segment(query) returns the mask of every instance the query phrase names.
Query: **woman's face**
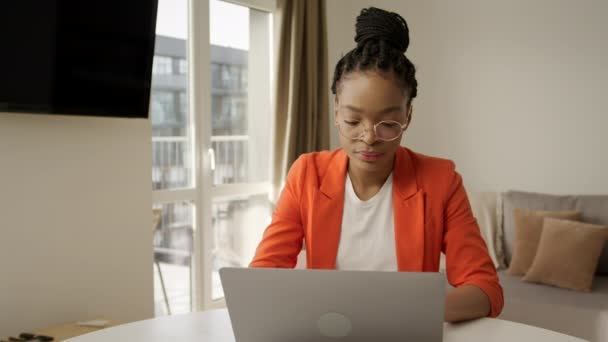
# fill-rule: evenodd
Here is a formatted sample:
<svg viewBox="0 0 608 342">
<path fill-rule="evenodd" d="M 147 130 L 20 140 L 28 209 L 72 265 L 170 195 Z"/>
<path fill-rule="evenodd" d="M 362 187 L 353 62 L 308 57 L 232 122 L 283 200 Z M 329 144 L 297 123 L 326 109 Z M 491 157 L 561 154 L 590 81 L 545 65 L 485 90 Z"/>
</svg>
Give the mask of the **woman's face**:
<svg viewBox="0 0 608 342">
<path fill-rule="evenodd" d="M 395 121 L 405 125 L 411 108 L 408 98 L 391 73 L 371 71 L 365 72 L 353 72 L 344 76 L 340 82 L 340 87 L 335 99 L 335 125 L 339 132 L 341 146 L 349 157 L 349 167 L 369 171 L 385 171 L 392 168 L 395 153 L 400 144 L 401 136 L 391 141 L 382 141 L 374 132 L 373 126 L 382 121 Z M 363 133 L 356 139 L 344 136 L 345 132 L 354 131 L 354 127 Z"/>
</svg>

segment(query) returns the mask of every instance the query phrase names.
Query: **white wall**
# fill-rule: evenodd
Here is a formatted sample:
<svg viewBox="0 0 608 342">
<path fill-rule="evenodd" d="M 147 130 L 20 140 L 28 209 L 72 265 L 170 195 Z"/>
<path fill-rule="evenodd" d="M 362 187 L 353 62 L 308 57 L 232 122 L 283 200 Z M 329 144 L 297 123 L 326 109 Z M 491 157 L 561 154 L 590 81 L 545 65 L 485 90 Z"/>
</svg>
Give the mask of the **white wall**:
<svg viewBox="0 0 608 342">
<path fill-rule="evenodd" d="M 604 104 L 608 87 L 608 46 L 606 42 L 608 2 L 599 0 L 570 1 L 566 0 L 507 1 L 467 0 L 451 1 L 327 0 L 330 74 L 341 54 L 354 47 L 354 21 L 360 9 L 371 5 L 398 12 L 406 18 L 410 27 L 410 48 L 407 54 L 418 67 L 419 95 L 415 102 L 413 122 L 403 143 L 419 152 L 453 159 L 463 176 L 468 189 L 473 191 L 518 189 L 554 193 L 608 193 L 608 154 L 605 149 L 608 144 L 608 113 Z M 338 146 L 335 130 L 331 145 Z"/>
<path fill-rule="evenodd" d="M 153 317 L 152 235 L 151 224 L 151 131 L 149 121 L 105 118 L 73 117 L 0 113 L 0 337 L 55 324 L 101 316 L 126 321 Z"/>
</svg>

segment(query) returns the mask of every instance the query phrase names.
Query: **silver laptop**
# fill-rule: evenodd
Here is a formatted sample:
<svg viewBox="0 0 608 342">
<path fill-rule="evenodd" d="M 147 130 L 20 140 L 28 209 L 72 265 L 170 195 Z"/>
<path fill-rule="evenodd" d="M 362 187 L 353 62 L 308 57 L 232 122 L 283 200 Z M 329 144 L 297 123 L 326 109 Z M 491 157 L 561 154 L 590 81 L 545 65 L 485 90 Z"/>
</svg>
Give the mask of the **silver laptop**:
<svg viewBox="0 0 608 342">
<path fill-rule="evenodd" d="M 419 273 L 355 271 L 274 269 L 261 268 L 221 268 L 220 275 L 234 334 L 237 342 L 267 342 L 380 341 L 384 342 L 401 341 L 420 341 L 437 342 L 442 341 L 443 331 L 445 284 L 445 275 L 441 273 Z"/>
</svg>

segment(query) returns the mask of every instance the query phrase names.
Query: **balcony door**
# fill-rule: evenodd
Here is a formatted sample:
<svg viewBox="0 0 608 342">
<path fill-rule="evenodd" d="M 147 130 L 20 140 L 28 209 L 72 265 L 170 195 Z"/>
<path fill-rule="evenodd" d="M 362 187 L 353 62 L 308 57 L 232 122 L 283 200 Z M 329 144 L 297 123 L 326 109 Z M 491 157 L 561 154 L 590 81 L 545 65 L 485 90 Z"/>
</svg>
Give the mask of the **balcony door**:
<svg viewBox="0 0 608 342">
<path fill-rule="evenodd" d="M 225 306 L 218 270 L 225 266 L 247 266 L 264 229 L 270 220 L 270 209 L 268 200 L 271 133 L 272 19 L 274 1 L 159 0 L 156 48 L 153 71 L 151 106 L 154 204 L 153 211 L 158 223 L 154 228 L 155 307 L 157 316 Z"/>
</svg>

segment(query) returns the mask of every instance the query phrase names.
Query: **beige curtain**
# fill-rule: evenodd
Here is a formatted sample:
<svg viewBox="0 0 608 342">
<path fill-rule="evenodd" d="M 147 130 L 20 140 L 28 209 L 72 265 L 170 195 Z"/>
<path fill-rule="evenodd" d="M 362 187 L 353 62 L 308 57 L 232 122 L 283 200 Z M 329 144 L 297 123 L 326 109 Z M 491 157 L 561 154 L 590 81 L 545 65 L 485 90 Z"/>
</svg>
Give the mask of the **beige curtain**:
<svg viewBox="0 0 608 342">
<path fill-rule="evenodd" d="M 278 0 L 275 20 L 278 38 L 275 50 L 277 56 L 274 111 L 274 134 L 272 176 L 273 189 L 272 200 L 276 199 L 289 168 L 300 154 L 329 148 L 329 139 L 327 56 L 327 41 L 325 11 L 325 0 Z"/>
</svg>

